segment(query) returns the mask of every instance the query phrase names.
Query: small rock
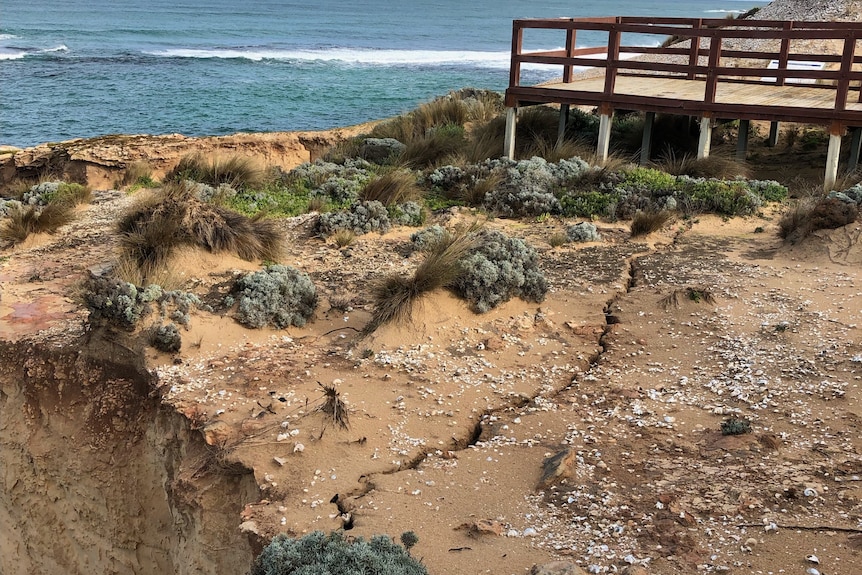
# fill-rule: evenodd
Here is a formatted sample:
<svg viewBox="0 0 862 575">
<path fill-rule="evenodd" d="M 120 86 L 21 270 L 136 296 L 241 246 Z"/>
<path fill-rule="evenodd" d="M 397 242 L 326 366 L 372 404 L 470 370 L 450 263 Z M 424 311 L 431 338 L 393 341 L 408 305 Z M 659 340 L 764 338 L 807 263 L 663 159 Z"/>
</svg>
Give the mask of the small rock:
<svg viewBox="0 0 862 575">
<path fill-rule="evenodd" d="M 252 533 L 256 535 L 259 535 L 258 525 L 255 521 L 249 520 L 240 524 L 239 527 L 240 531 L 244 533 Z"/>
<path fill-rule="evenodd" d="M 203 430 L 204 439 L 207 444 L 213 446 L 221 446 L 226 444 L 232 436 L 233 433 L 230 425 L 223 421 L 216 421 L 205 426 Z"/>
<path fill-rule="evenodd" d="M 278 457 L 277 456 L 273 458 L 276 463 L 280 466 L 284 466 L 287 462 L 288 460 L 284 458 Z"/>
</svg>

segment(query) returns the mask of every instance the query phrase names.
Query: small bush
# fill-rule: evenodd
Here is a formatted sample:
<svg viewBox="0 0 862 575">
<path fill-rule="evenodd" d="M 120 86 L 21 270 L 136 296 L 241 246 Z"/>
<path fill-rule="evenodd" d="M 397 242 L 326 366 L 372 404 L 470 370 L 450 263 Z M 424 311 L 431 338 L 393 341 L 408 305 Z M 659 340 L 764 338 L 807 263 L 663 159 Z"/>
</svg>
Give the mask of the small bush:
<svg viewBox="0 0 862 575">
<path fill-rule="evenodd" d="M 779 221 L 779 233 L 780 237 L 792 243 L 800 241 L 815 231 L 823 229 L 836 229 L 854 222 L 858 216 L 859 210 L 855 203 L 844 201 L 836 197 L 821 199 L 815 202 L 807 201 L 801 201 L 783 213 Z"/>
<path fill-rule="evenodd" d="M 214 155 L 207 157 L 198 153 L 184 156 L 168 175 L 169 180 L 177 181 L 190 180 L 208 184 L 215 187 L 221 184 L 227 184 L 236 189 L 248 189 L 257 187 L 263 182 L 265 171 L 260 167 L 255 159 L 249 157 L 236 155 Z"/>
<path fill-rule="evenodd" d="M 120 183 L 123 186 L 144 187 L 148 188 L 157 187 L 158 185 L 152 175 L 152 168 L 144 159 L 130 163 L 126 168 Z"/>
<path fill-rule="evenodd" d="M 282 235 L 275 220 L 266 219 L 261 215 L 251 218 L 226 208 L 201 201 L 197 195 L 194 187 L 183 182 L 165 186 L 161 192 L 147 196 L 121 218 L 118 227 L 121 237 L 120 242 L 126 256 L 135 261 L 146 276 L 164 265 L 175 248 L 182 245 L 198 246 L 215 253 L 229 252 L 247 260 L 278 260 L 282 250 Z"/>
<path fill-rule="evenodd" d="M 31 234 L 38 233 L 55 233 L 58 229 L 74 220 L 74 205 L 62 203 L 51 203 L 43 207 L 35 205 L 25 207 L 17 205 L 9 209 L 4 219 L 0 224 L 0 240 L 14 244 L 22 242 Z"/>
<path fill-rule="evenodd" d="M 449 241 L 449 233 L 446 229 L 439 225 L 434 225 L 411 234 L 410 239 L 414 250 L 424 252 L 431 251 L 440 241 Z"/>
<path fill-rule="evenodd" d="M 167 353 L 175 353 L 180 351 L 182 343 L 181 335 L 176 325 L 172 323 L 160 326 L 153 330 L 150 340 L 152 346 L 158 350 Z"/>
<path fill-rule="evenodd" d="M 582 222 L 568 227 L 566 231 L 566 236 L 570 242 L 585 242 L 598 241 L 601 239 L 599 234 L 595 225 L 589 222 Z"/>
<path fill-rule="evenodd" d="M 292 539 L 283 534 L 276 536 L 254 562 L 249 575 L 302 575 L 325 574 L 374 575 L 427 575 L 426 569 L 406 552 L 404 548 L 396 544 L 388 536 L 375 536 L 369 542 L 359 538 L 349 542 L 339 531 L 326 535 L 318 530 L 299 539 Z"/>
<path fill-rule="evenodd" d="M 372 201 L 368 202 L 356 202 L 347 210 L 320 214 L 316 224 L 316 232 L 327 237 L 339 230 L 351 230 L 355 235 L 360 235 L 374 231 L 384 233 L 391 228 L 391 223 L 387 209 L 380 202 Z"/>
<path fill-rule="evenodd" d="M 346 247 L 350 245 L 355 241 L 356 235 L 350 230 L 338 230 L 333 236 L 335 242 L 337 246 L 341 248 Z"/>
<path fill-rule="evenodd" d="M 467 139 L 465 130 L 462 125 L 446 124 L 430 130 L 420 137 L 414 137 L 408 144 L 398 159 L 399 163 L 417 169 L 438 165 L 450 161 L 460 153 L 467 145 Z"/>
<path fill-rule="evenodd" d="M 631 224 L 631 237 L 638 237 L 652 233 L 660 230 L 673 220 L 673 214 L 668 211 L 644 211 L 636 214 Z"/>
<path fill-rule="evenodd" d="M 721 423 L 721 429 L 722 435 L 740 435 L 750 433 L 752 430 L 750 421 L 746 419 L 741 419 L 734 417 L 730 417 Z"/>
<path fill-rule="evenodd" d="M 473 304 L 475 310 L 483 313 L 514 297 L 519 297 L 527 301 L 542 302 L 548 289 L 547 281 L 538 266 L 538 256 L 535 250 L 520 239 L 507 237 L 502 232 L 485 230 L 477 234 L 475 247 L 462 261 L 462 271 L 454 283 L 454 289 L 456 293 Z"/>
<path fill-rule="evenodd" d="M 246 275 L 238 280 L 235 287 L 239 304 L 237 312 L 237 320 L 246 327 L 260 328 L 270 324 L 280 329 L 292 326 L 302 327 L 312 315 L 317 304 L 317 295 L 316 288 L 307 274 L 289 266 L 271 265 L 263 270 Z"/>
<path fill-rule="evenodd" d="M 135 285 L 115 278 L 103 277 L 91 277 L 85 282 L 83 292 L 84 300 L 90 312 L 89 321 L 95 323 L 105 321 L 131 331 L 146 311 L 146 303 Z"/>
<path fill-rule="evenodd" d="M 422 191 L 417 184 L 415 176 L 411 172 L 403 170 L 394 170 L 386 173 L 369 181 L 361 190 L 358 195 L 359 199 L 364 202 L 376 201 L 387 207 L 407 201 L 415 200 L 421 197 Z"/>
<path fill-rule="evenodd" d="M 549 245 L 553 248 L 559 247 L 571 241 L 568 235 L 560 232 L 556 232 L 551 235 L 548 239 Z"/>
<path fill-rule="evenodd" d="M 587 218 L 609 216 L 613 207 L 618 203 L 619 197 L 617 194 L 597 191 L 588 191 L 577 193 L 564 195 L 560 201 L 563 215 L 570 217 L 580 217 Z"/>
<path fill-rule="evenodd" d="M 403 203 L 391 206 L 388 210 L 390 220 L 393 224 L 409 226 L 418 226 L 425 222 L 425 214 L 420 203 L 409 201 Z"/>
<path fill-rule="evenodd" d="M 678 156 L 671 152 L 660 160 L 658 165 L 661 170 L 670 174 L 678 176 L 684 175 L 696 178 L 708 178 L 725 179 L 746 178 L 751 175 L 751 169 L 745 162 L 734 157 L 723 156 L 716 154 L 701 158 L 685 154 Z"/>
<path fill-rule="evenodd" d="M 472 248 L 475 238 L 469 231 L 454 235 L 446 234 L 427 248 L 424 259 L 417 268 L 412 277 L 407 277 L 394 274 L 385 277 L 373 286 L 374 311 L 371 319 L 362 332 L 371 333 L 384 324 L 394 321 L 398 322 L 409 318 L 415 304 L 423 295 L 437 289 L 452 286 L 461 271 L 461 263 L 468 251 Z"/>
</svg>

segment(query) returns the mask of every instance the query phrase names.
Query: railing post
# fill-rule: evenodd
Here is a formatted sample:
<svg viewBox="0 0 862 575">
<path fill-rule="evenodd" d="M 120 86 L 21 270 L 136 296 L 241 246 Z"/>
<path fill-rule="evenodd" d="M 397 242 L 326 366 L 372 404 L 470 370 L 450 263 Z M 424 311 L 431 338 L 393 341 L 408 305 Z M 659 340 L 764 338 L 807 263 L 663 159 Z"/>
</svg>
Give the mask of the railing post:
<svg viewBox="0 0 862 575">
<path fill-rule="evenodd" d="M 567 28 L 566 45 L 566 58 L 573 58 L 576 47 L 577 30 L 574 27 L 574 22 L 572 21 L 569 28 Z M 564 83 L 571 83 L 573 76 L 573 67 L 570 63 L 564 66 L 563 79 Z"/>
<path fill-rule="evenodd" d="M 716 94 L 718 77 L 717 70 L 720 64 L 722 45 L 722 38 L 719 34 L 710 35 L 710 48 L 706 84 L 704 98 L 704 102 L 710 104 L 714 104 Z"/>
<path fill-rule="evenodd" d="M 852 33 L 850 36 L 844 39 L 844 46 L 836 91 L 835 106 L 835 111 L 844 111 L 846 108 L 850 82 L 850 75 L 853 61 L 855 54 L 855 50 L 857 39 L 856 34 Z"/>
<path fill-rule="evenodd" d="M 612 24 L 609 31 L 608 48 L 608 52 L 605 73 L 604 96 L 608 97 L 612 96 L 614 92 L 617 70 L 617 63 L 619 59 L 620 41 L 620 33 L 616 24 Z"/>
<path fill-rule="evenodd" d="M 701 118 L 700 125 L 700 130 L 697 155 L 698 160 L 708 157 L 710 153 L 712 128 L 712 119 L 707 113 Z"/>
<path fill-rule="evenodd" d="M 640 164 L 644 165 L 648 164 L 651 156 L 652 134 L 656 112 L 646 112 L 645 116 L 640 157 Z"/>
<path fill-rule="evenodd" d="M 504 143 L 503 157 L 509 159 L 515 159 L 515 138 L 516 134 L 518 109 L 515 107 L 509 107 L 506 111 L 506 121 Z"/>
<path fill-rule="evenodd" d="M 696 68 L 699 61 L 699 57 L 701 38 L 702 19 L 697 19 L 696 25 L 691 28 L 696 32 L 696 35 L 691 37 L 689 59 L 689 66 L 690 70 L 687 75 L 688 80 L 694 80 L 696 77 Z"/>
<path fill-rule="evenodd" d="M 598 140 L 597 147 L 597 159 L 602 166 L 608 160 L 610 146 L 610 138 L 614 109 L 608 104 L 603 104 L 600 108 L 600 119 Z"/>
<path fill-rule="evenodd" d="M 787 70 L 789 58 L 790 37 L 784 36 L 781 41 L 780 48 L 778 70 Z M 787 32 L 793 29 L 794 22 L 790 21 L 784 23 L 783 30 Z M 785 85 L 786 77 L 776 77 L 776 85 L 781 86 Z"/>
<path fill-rule="evenodd" d="M 834 185 L 837 179 L 841 142 L 844 126 L 834 122 L 830 127 L 830 136 L 827 153 L 827 158 L 824 181 L 824 191 L 830 191 Z"/>
<path fill-rule="evenodd" d="M 510 72 L 509 87 L 516 87 L 520 85 L 520 59 L 523 43 L 523 28 L 516 20 L 513 24 L 512 49 L 510 68 Z"/>
</svg>

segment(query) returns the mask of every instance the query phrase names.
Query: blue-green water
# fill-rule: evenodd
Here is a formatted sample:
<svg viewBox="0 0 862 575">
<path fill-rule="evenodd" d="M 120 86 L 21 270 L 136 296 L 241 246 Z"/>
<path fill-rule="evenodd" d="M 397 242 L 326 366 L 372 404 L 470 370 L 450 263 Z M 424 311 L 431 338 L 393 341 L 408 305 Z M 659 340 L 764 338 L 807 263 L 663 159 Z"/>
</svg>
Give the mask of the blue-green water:
<svg viewBox="0 0 862 575">
<path fill-rule="evenodd" d="M 0 12 L 0 143 L 20 146 L 113 133 L 216 135 L 236 132 L 320 129 L 349 125 L 396 114 L 451 90 L 468 86 L 504 90 L 507 84 L 512 19 L 527 17 L 638 15 L 697 17 L 719 17 L 765 3 L 757 0 L 693 0 L 662 2 L 644 0 L 518 1 L 514 0 L 472 1 L 455 0 L 342 2 L 322 0 L 313 3 L 271 0 L 255 1 L 123 0 L 5 1 Z M 524 81 L 537 81 L 554 76 L 559 71 L 527 69 Z M 563 37 L 535 37 L 536 49 L 563 45 Z M 646 37 L 632 39 L 635 43 L 654 44 L 661 39 Z M 579 37 L 579 44 L 603 44 L 603 40 Z"/>
</svg>

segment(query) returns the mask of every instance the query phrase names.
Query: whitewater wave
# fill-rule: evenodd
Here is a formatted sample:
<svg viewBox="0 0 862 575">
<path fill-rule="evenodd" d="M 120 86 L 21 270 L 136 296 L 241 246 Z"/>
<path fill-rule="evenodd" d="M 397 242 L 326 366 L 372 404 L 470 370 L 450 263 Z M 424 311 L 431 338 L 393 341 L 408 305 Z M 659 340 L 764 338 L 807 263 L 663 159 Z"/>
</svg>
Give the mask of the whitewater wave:
<svg viewBox="0 0 862 575">
<path fill-rule="evenodd" d="M 64 45 L 60 45 L 55 47 L 43 49 L 32 49 L 13 47 L 0 47 L 0 61 L 5 60 L 14 60 L 36 55 L 43 54 L 65 52 L 69 51 L 68 47 Z"/>
<path fill-rule="evenodd" d="M 246 59 L 255 61 L 270 60 L 279 60 L 299 62 L 338 62 L 348 64 L 376 66 L 404 66 L 408 65 L 431 66 L 443 66 L 458 65 L 476 67 L 508 69 L 510 61 L 510 52 L 479 51 L 357 49 L 338 48 L 334 49 L 276 49 L 254 48 L 249 49 L 229 48 L 227 49 L 169 49 L 147 52 L 148 55 L 176 58 Z"/>
</svg>

